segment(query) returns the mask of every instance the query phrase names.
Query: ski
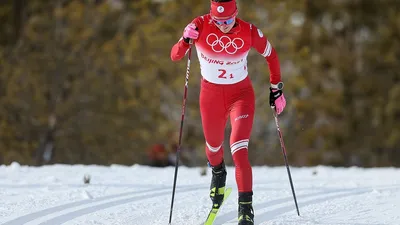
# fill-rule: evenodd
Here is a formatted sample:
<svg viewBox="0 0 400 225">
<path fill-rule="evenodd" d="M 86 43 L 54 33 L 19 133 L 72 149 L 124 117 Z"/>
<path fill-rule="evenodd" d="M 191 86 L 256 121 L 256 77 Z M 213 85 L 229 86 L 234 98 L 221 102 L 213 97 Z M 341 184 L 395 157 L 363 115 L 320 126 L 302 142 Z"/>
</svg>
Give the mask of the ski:
<svg viewBox="0 0 400 225">
<path fill-rule="evenodd" d="M 204 225 L 213 225 L 214 222 L 216 218 L 217 214 L 219 210 L 222 206 L 226 199 L 228 198 L 232 191 L 232 188 L 226 188 L 224 193 L 224 197 L 222 202 L 219 208 L 215 208 L 213 207 L 209 213 L 205 222 Z"/>
</svg>

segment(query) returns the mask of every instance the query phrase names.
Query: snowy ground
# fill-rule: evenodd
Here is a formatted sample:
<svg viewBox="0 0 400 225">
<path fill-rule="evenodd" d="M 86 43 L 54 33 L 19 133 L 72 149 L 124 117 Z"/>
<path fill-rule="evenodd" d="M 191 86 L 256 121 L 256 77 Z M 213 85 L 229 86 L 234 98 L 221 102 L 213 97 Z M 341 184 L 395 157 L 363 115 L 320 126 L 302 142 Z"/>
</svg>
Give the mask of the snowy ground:
<svg viewBox="0 0 400 225">
<path fill-rule="evenodd" d="M 0 166 L 0 225 L 55 225 L 59 224 L 72 225 L 168 225 L 174 168 L 159 169 L 136 165 L 129 167 L 114 165 L 110 167 L 73 165 L 75 166 L 59 165 L 36 168 L 23 166 L 14 163 L 8 166 Z M 255 224 L 266 225 L 400 225 L 400 169 L 388 168 L 374 169 L 317 167 L 313 168 L 292 168 L 292 175 L 300 209 L 301 216 L 297 217 L 285 167 L 255 167 L 254 172 L 254 194 Z M 209 210 L 210 204 L 208 193 L 210 173 L 205 176 L 200 176 L 200 168 L 190 168 L 180 167 L 172 221 L 172 225 L 201 225 Z M 228 186 L 235 188 L 231 196 L 221 210 L 215 224 L 237 224 L 237 193 L 233 168 L 228 168 Z M 83 177 L 85 173 L 91 174 L 91 184 L 87 185 L 83 184 Z"/>
</svg>

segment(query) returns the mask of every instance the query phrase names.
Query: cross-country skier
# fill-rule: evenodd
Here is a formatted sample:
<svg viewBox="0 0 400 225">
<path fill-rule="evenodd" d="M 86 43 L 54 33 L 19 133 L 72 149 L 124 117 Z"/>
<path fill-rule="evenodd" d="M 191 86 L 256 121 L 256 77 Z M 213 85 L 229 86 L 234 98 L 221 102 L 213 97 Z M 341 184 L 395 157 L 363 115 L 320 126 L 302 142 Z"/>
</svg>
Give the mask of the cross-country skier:
<svg viewBox="0 0 400 225">
<path fill-rule="evenodd" d="M 206 143 L 206 154 L 212 169 L 212 175 L 210 197 L 213 203 L 213 207 L 221 205 L 223 199 L 227 174 L 223 157 L 223 150 L 224 130 L 229 115 L 232 130 L 230 136 L 230 148 L 235 166 L 235 176 L 239 194 L 238 199 L 238 225 L 253 225 L 254 216 L 252 204 L 252 169 L 248 159 L 248 146 L 252 128 L 255 108 L 255 100 L 254 91 L 248 74 L 247 55 L 252 47 L 266 59 L 270 74 L 270 105 L 275 108 L 277 114 L 281 113 L 285 107 L 286 103 L 282 90 L 283 86 L 281 80 L 280 65 L 276 51 L 261 30 L 251 23 L 242 20 L 237 17 L 238 11 L 235 0 L 211 0 L 211 8 L 210 13 L 197 17 L 184 28 L 182 38 L 171 49 L 171 59 L 176 62 L 185 56 L 191 44 L 195 44 L 201 69 L 201 89 L 199 98 L 203 131 Z"/>
</svg>

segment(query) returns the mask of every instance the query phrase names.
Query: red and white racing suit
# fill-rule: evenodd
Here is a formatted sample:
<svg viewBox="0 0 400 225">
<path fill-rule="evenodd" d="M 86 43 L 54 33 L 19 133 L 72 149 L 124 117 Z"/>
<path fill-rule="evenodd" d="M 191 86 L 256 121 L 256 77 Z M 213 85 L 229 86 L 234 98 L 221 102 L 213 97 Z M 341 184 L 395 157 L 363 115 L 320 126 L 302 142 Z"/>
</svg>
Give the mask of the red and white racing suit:
<svg viewBox="0 0 400 225">
<path fill-rule="evenodd" d="M 281 81 L 280 66 L 276 52 L 262 32 L 253 25 L 236 17 L 236 23 L 230 32 L 225 34 L 213 23 L 211 16 L 207 14 L 196 18 L 192 21 L 199 30 L 199 38 L 194 40 L 201 69 L 202 78 L 200 96 L 200 107 L 203 130 L 206 142 L 206 154 L 211 166 L 219 165 L 223 159 L 223 150 L 224 130 L 229 115 L 231 124 L 230 148 L 235 166 L 236 180 L 239 192 L 252 192 L 252 169 L 248 159 L 248 146 L 252 128 L 255 108 L 255 99 L 254 92 L 249 76 L 248 78 L 247 57 L 252 46 L 266 59 L 270 72 L 270 83 L 275 84 Z M 190 46 L 182 39 L 172 47 L 170 58 L 174 61 L 182 59 Z"/>
</svg>

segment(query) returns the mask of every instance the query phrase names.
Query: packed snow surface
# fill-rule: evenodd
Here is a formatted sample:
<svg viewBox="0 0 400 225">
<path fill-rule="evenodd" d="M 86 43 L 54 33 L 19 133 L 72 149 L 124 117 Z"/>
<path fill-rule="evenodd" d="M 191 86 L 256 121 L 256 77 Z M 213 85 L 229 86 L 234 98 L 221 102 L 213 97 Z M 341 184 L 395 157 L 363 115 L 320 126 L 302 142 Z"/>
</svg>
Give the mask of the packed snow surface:
<svg viewBox="0 0 400 225">
<path fill-rule="evenodd" d="M 168 225 L 169 219 L 174 171 L 174 167 L 154 168 L 139 165 L 127 166 L 114 165 L 110 166 L 56 165 L 37 167 L 22 166 L 17 163 L 0 166 L 0 225 L 7 225 L 134 225 Z M 253 167 L 254 183 L 253 205 L 255 212 L 255 224 L 260 225 L 400 225 L 400 169 L 392 168 L 335 168 L 322 166 L 303 168 L 291 168 L 292 176 L 301 216 L 297 215 L 287 173 L 286 167 L 265 167 Z M 203 223 L 211 207 L 211 202 L 208 196 L 211 177 L 210 168 L 205 176 L 201 176 L 201 168 L 179 167 L 176 193 L 172 217 L 172 225 L 199 225 Z M 233 187 L 233 192 L 221 209 L 215 224 L 237 224 L 237 190 L 233 167 L 228 167 L 227 186 Z M 91 179 L 89 184 L 84 184 L 84 177 Z"/>
</svg>

